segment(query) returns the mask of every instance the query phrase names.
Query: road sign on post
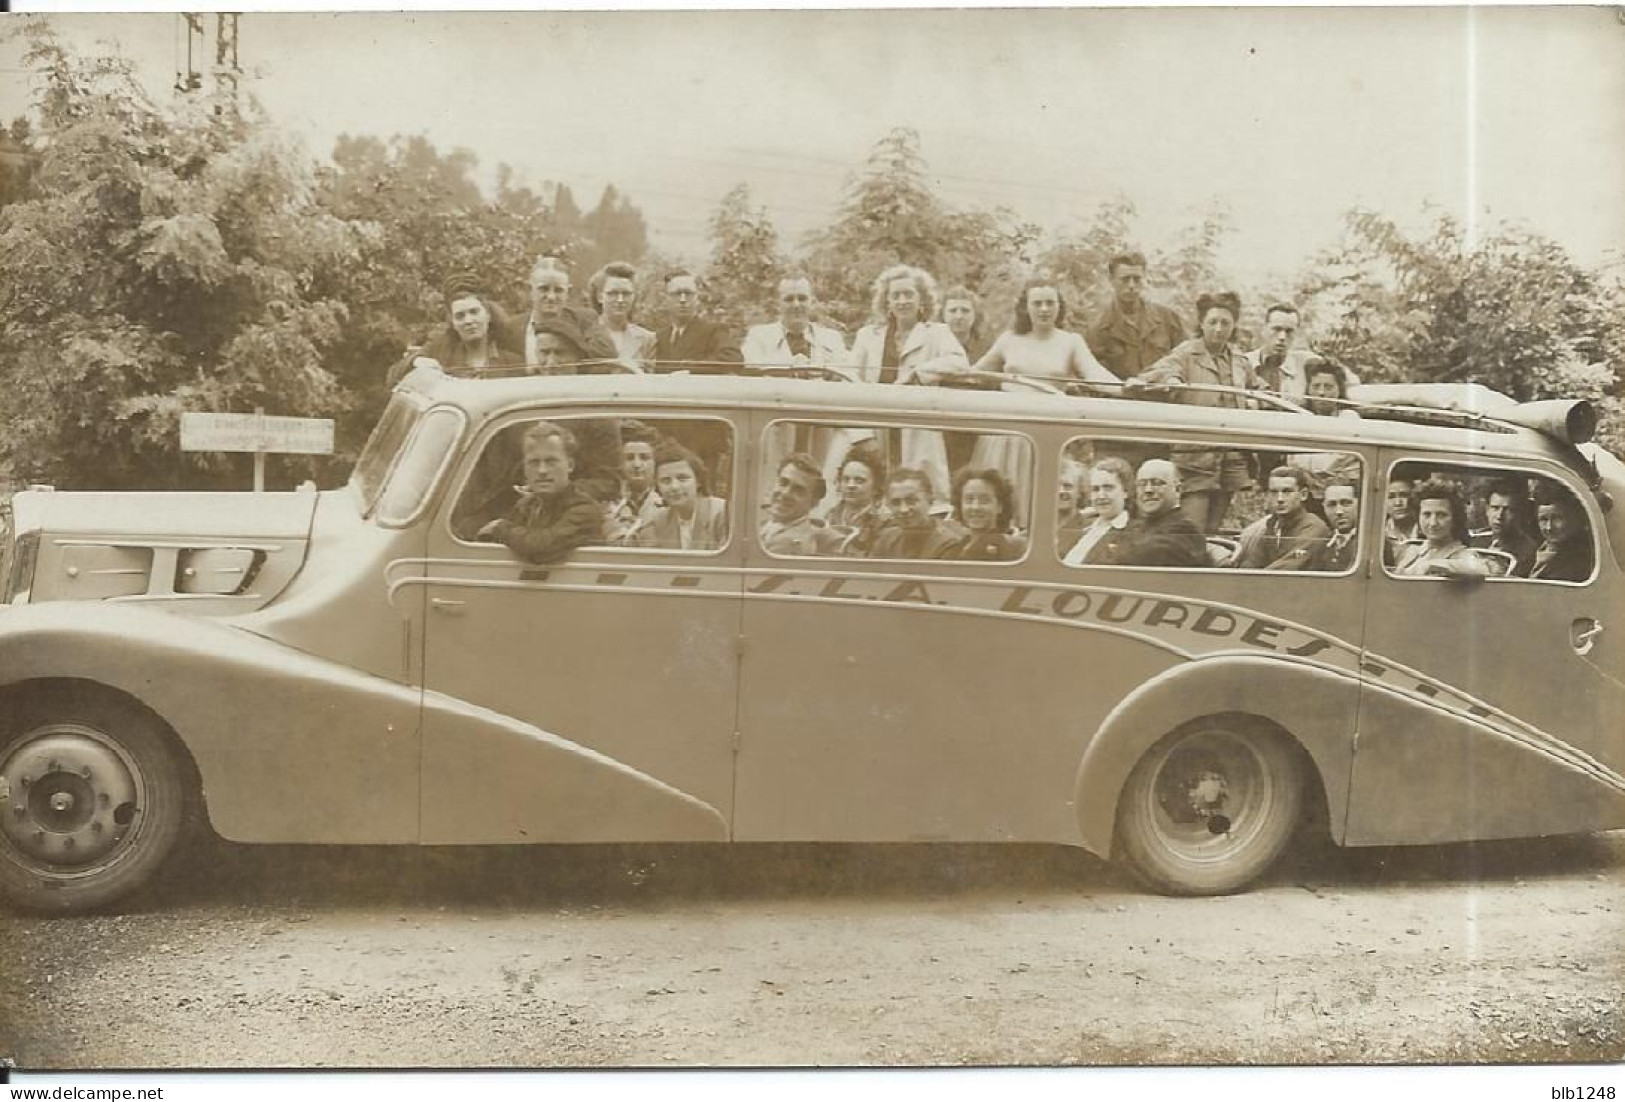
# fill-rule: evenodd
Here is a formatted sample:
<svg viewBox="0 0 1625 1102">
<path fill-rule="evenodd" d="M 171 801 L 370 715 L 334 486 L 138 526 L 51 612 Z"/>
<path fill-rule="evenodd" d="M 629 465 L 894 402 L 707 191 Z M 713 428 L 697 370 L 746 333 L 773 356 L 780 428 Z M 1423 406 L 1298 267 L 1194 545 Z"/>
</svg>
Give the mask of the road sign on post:
<svg viewBox="0 0 1625 1102">
<path fill-rule="evenodd" d="M 181 450 L 186 451 L 245 452 L 254 454 L 254 490 L 261 493 L 264 488 L 265 454 L 333 454 L 334 424 L 333 419 L 266 416 L 261 408 L 252 414 L 208 413 L 182 413 L 181 418 Z"/>
</svg>

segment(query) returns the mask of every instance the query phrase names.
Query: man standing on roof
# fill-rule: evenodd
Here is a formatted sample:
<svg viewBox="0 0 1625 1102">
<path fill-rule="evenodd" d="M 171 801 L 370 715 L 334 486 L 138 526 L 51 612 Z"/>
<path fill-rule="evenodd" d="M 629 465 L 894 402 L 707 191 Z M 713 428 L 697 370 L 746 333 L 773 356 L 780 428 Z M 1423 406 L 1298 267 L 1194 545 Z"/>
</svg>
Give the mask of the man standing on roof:
<svg viewBox="0 0 1625 1102">
<path fill-rule="evenodd" d="M 1285 301 L 1272 304 L 1266 309 L 1264 341 L 1259 347 L 1245 355 L 1257 388 L 1301 404 L 1307 395 L 1310 362 L 1318 360 L 1311 350 L 1296 343 L 1300 327 L 1300 313 L 1294 305 Z M 1343 367 L 1344 388 L 1361 383 L 1358 376 Z"/>
<path fill-rule="evenodd" d="M 811 321 L 815 301 L 810 280 L 805 275 L 793 274 L 780 279 L 778 286 L 779 321 L 750 327 L 743 342 L 742 351 L 745 362 L 757 366 L 840 366 L 845 364 L 848 355 L 844 339 L 837 330 Z"/>
<path fill-rule="evenodd" d="M 1114 296 L 1086 328 L 1085 341 L 1098 361 L 1121 380 L 1138 374 L 1161 359 L 1187 338 L 1187 330 L 1178 314 L 1168 307 L 1144 297 L 1146 261 L 1142 253 L 1126 252 L 1112 257 L 1108 263 L 1108 276 Z"/>
<path fill-rule="evenodd" d="M 1301 317 L 1296 307 L 1287 302 L 1277 302 L 1267 307 L 1263 344 L 1246 354 L 1247 361 L 1261 389 L 1291 400 L 1301 400 L 1306 392 L 1305 362 L 1309 354 L 1307 350 L 1295 346 Z"/>
<path fill-rule="evenodd" d="M 594 311 L 568 302 L 571 284 L 569 271 L 557 257 L 543 256 L 536 261 L 529 278 L 532 306 L 525 328 L 525 361 L 533 370 L 550 360 L 571 363 L 578 361 L 614 360 L 618 354 L 614 342 Z M 541 339 L 550 334 L 555 340 Z"/>
<path fill-rule="evenodd" d="M 666 276 L 665 290 L 672 320 L 656 330 L 654 358 L 657 370 L 682 370 L 686 364 L 738 364 L 742 360 L 732 333 L 723 325 L 700 317 L 700 289 L 697 277 L 685 269 L 675 269 Z"/>
</svg>

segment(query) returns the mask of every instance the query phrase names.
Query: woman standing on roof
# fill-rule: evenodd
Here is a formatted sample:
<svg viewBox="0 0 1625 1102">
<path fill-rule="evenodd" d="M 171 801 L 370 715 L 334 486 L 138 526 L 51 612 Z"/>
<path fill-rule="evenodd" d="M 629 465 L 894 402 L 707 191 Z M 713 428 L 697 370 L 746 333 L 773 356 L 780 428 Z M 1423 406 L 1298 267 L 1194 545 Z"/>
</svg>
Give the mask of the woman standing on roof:
<svg viewBox="0 0 1625 1102">
<path fill-rule="evenodd" d="M 1119 379 L 1096 360 L 1081 335 L 1066 329 L 1067 304 L 1055 279 L 1041 276 L 1028 281 L 1017 297 L 1013 329 L 1000 335 L 989 351 L 975 363 L 975 369 L 1033 376 L 1062 381 L 1069 379 L 1116 384 Z"/>
<path fill-rule="evenodd" d="M 390 368 L 386 384 L 391 387 L 415 367 L 426 367 L 459 377 L 477 377 L 520 366 L 524 363 L 524 343 L 522 333 L 484 290 L 479 280 L 471 274 L 465 273 L 449 278 L 443 289 L 448 318 L 444 326 Z"/>
<path fill-rule="evenodd" d="M 1199 336 L 1179 344 L 1166 356 L 1126 382 L 1125 394 L 1144 393 L 1186 405 L 1241 409 L 1246 404 L 1242 392 L 1256 383 L 1244 354 L 1235 347 L 1234 335 L 1241 308 L 1239 297 L 1231 291 L 1200 295 L 1197 301 Z M 1216 532 L 1223 520 L 1234 492 L 1253 483 L 1244 453 L 1178 445 L 1171 452 L 1184 490 L 1180 505 L 1187 517 L 1203 532 Z"/>
<path fill-rule="evenodd" d="M 993 340 L 983 331 L 980 301 L 975 293 L 963 285 L 956 285 L 942 294 L 942 319 L 963 349 L 970 363 L 975 364 L 983 357 L 991 346 Z"/>
<path fill-rule="evenodd" d="M 855 336 L 848 363 L 865 382 L 935 384 L 943 374 L 966 371 L 970 364 L 960 343 L 945 323 L 929 320 L 936 312 L 937 284 L 923 269 L 897 264 L 883 271 L 874 283 L 870 313 L 878 320 L 861 328 Z M 951 476 L 942 432 L 907 429 L 901 432 L 901 466 L 924 470 L 931 479 L 933 499 L 940 502 L 947 499 Z"/>
<path fill-rule="evenodd" d="M 935 280 L 923 270 L 905 265 L 896 265 L 883 271 L 872 288 L 871 315 L 878 320 L 861 328 L 855 336 L 849 362 L 863 381 L 887 383 L 934 383 L 941 373 L 968 369 L 969 362 L 959 342 L 945 323 L 928 320 L 936 313 L 937 287 Z"/>
<path fill-rule="evenodd" d="M 593 275 L 588 284 L 589 297 L 614 345 L 620 362 L 641 371 L 648 370 L 654 360 L 656 333 L 631 321 L 636 299 L 636 269 L 630 264 L 617 261 L 606 265 Z"/>
</svg>

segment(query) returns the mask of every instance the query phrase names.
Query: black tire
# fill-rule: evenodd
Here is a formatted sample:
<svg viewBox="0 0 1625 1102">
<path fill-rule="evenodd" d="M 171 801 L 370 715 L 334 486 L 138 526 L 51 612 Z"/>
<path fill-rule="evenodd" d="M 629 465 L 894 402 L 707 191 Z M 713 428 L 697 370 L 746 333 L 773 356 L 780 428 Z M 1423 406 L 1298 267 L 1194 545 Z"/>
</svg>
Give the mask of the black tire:
<svg viewBox="0 0 1625 1102">
<path fill-rule="evenodd" d="M 1119 855 L 1153 890 L 1176 895 L 1213 895 L 1233 892 L 1248 886 L 1273 865 L 1292 839 L 1303 811 L 1306 771 L 1301 750 L 1281 733 L 1230 715 L 1197 720 L 1164 737 L 1137 762 L 1121 793 L 1117 812 L 1116 847 Z"/>
<path fill-rule="evenodd" d="M 153 717 L 132 705 L 56 695 L 23 703 L 0 730 L 0 900 L 19 910 L 55 914 L 81 913 L 106 906 L 136 890 L 157 871 L 174 846 L 188 813 L 185 774 L 164 730 Z"/>
</svg>

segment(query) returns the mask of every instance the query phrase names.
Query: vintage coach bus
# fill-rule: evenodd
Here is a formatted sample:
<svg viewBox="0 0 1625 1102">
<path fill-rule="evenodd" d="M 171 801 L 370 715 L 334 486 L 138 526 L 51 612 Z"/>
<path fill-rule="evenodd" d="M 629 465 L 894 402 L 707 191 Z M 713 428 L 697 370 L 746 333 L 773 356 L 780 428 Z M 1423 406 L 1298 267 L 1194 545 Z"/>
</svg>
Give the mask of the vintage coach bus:
<svg viewBox="0 0 1625 1102">
<path fill-rule="evenodd" d="M 1259 878 L 1313 814 L 1342 846 L 1426 843 L 1607 830 L 1625 826 L 1625 692 L 1621 655 L 1624 466 L 1589 443 L 1584 404 L 1497 405 L 1492 415 L 1368 407 L 1358 419 L 1066 395 L 1029 381 L 996 393 L 813 380 L 672 375 L 457 380 L 418 370 L 399 386 L 345 489 L 261 494 L 20 493 L 0 580 L 0 893 L 12 906 L 66 912 L 112 902 L 148 878 L 191 820 L 237 842 L 466 844 L 640 841 L 1013 841 L 1070 844 L 1125 861 L 1154 889 L 1190 895 L 1234 891 Z M 1194 566 L 1068 560 L 1079 533 L 1058 505 L 1084 462 L 1207 454 L 1239 459 L 1262 476 L 1283 466 L 1341 472 L 1357 498 L 1344 562 L 1288 571 L 1237 568 L 1217 537 Z M 514 504 L 522 435 L 544 420 L 582 441 L 631 439 L 630 422 L 697 455 L 697 494 L 713 500 L 706 538 L 608 538 L 541 565 L 481 537 L 487 519 Z M 854 446 L 888 466 L 995 468 L 1010 489 L 999 523 L 1022 531 L 982 559 L 911 558 L 881 541 L 854 555 L 852 530 L 799 517 L 795 492 L 825 511 Z M 1407 538 L 1406 494 L 1422 479 L 1447 480 L 1469 501 L 1499 486 L 1522 508 L 1557 500 L 1582 534 L 1577 569 L 1542 578 L 1494 553 L 1416 576 L 1393 566 L 1387 537 Z M 787 491 L 781 468 L 792 453 L 814 461 Z M 1230 526 L 1258 501 L 1239 495 Z"/>
</svg>

